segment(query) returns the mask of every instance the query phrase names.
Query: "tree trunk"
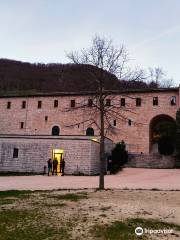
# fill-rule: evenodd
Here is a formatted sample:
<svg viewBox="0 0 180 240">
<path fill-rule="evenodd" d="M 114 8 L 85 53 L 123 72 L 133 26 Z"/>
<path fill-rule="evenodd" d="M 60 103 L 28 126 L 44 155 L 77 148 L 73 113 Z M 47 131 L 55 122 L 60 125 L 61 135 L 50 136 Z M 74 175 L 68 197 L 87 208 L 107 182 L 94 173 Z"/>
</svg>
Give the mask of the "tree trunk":
<svg viewBox="0 0 180 240">
<path fill-rule="evenodd" d="M 104 106 L 103 93 L 102 84 L 100 87 L 99 101 L 100 103 L 100 167 L 99 184 L 99 189 L 104 189 L 104 163 L 105 165 L 104 160 L 105 160 L 104 157 L 105 156 L 104 151 Z"/>
</svg>

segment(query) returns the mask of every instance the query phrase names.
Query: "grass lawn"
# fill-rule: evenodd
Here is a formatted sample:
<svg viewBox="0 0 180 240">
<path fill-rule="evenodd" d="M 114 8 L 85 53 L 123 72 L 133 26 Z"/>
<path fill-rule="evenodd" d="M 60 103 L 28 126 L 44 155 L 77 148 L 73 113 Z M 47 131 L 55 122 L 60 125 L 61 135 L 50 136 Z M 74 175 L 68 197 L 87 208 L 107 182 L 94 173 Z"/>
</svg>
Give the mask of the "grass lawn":
<svg viewBox="0 0 180 240">
<path fill-rule="evenodd" d="M 0 191 L 0 240 L 39 240 L 88 239 L 120 240 L 151 239 L 149 235 L 146 234 L 140 237 L 137 237 L 134 231 L 137 226 L 150 229 L 173 229 L 174 233 L 167 239 L 180 239 L 180 225 L 166 221 L 162 221 L 150 214 L 147 209 L 143 209 L 143 211 L 138 213 L 139 217 L 137 217 L 137 212 L 126 216 L 122 211 L 111 202 L 111 198 L 107 195 L 112 196 L 112 201 L 116 196 L 107 191 L 102 192 L 94 191 L 89 192 L 79 191 L 57 191 Z M 163 239 L 164 235 L 159 235 L 159 239 Z M 158 192 L 154 193 L 156 197 Z"/>
</svg>

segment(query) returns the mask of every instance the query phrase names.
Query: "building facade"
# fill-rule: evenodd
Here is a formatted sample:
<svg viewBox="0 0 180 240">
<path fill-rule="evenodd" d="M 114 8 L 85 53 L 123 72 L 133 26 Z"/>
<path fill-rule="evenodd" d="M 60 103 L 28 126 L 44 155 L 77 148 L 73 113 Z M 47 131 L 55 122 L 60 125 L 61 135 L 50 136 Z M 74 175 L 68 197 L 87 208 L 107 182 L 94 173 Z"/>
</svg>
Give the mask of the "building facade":
<svg viewBox="0 0 180 240">
<path fill-rule="evenodd" d="M 72 136 L 76 142 L 75 135 L 80 139 L 86 135 L 90 136 L 99 136 L 99 114 L 95 107 L 96 101 L 93 93 L 85 92 L 81 93 L 62 93 L 40 94 L 12 95 L 0 96 L 0 139 L 1 149 L 10 149 L 7 145 L 9 141 L 15 148 L 14 142 L 21 144 L 17 147 L 20 151 L 20 146 L 23 144 L 22 139 L 24 138 L 24 144 L 30 142 L 38 145 L 38 138 L 45 143 L 45 148 L 50 149 L 50 145 L 46 146 L 48 140 L 53 143 L 53 138 L 56 138 L 56 142 L 64 137 L 64 139 Z M 115 143 L 125 140 L 129 153 L 136 154 L 150 154 L 157 151 L 156 146 L 155 138 L 157 134 L 156 127 L 161 121 L 175 121 L 176 113 L 180 106 L 180 88 L 171 88 L 169 89 L 151 89 L 123 91 L 114 91 L 107 95 L 104 101 L 106 101 L 105 108 L 107 115 L 105 116 L 109 125 L 105 124 L 105 132 L 107 132 L 107 139 L 111 139 Z M 5 168 L 2 163 L 6 162 L 6 153 L 1 150 L 0 171 L 8 170 L 8 163 Z M 88 169 L 84 173 L 97 173 L 97 170 Z M 71 173 L 74 171 L 68 167 L 66 172 Z M 58 143 L 65 148 L 65 144 Z M 46 154 L 46 161 L 50 155 Z M 107 152 L 111 152 L 109 147 Z M 43 165 L 46 163 L 44 159 Z M 91 141 L 91 138 L 86 142 Z"/>
</svg>

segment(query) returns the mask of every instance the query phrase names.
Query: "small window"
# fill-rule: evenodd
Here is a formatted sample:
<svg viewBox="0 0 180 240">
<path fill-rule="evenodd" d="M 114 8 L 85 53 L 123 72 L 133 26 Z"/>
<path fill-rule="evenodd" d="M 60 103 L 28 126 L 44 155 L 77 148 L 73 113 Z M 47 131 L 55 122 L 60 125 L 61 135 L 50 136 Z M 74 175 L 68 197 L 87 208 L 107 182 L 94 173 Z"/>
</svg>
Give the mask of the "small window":
<svg viewBox="0 0 180 240">
<path fill-rule="evenodd" d="M 71 106 L 72 108 L 75 107 L 75 100 L 71 100 Z"/>
<path fill-rule="evenodd" d="M 92 107 L 93 103 L 93 100 L 92 99 L 88 99 L 88 107 Z"/>
<path fill-rule="evenodd" d="M 114 120 L 113 123 L 114 126 L 116 126 L 116 120 Z"/>
<path fill-rule="evenodd" d="M 123 108 L 125 105 L 125 98 L 121 98 L 120 103 L 120 104 Z"/>
<path fill-rule="evenodd" d="M 45 122 L 49 121 L 48 120 L 48 116 L 45 116 Z"/>
<path fill-rule="evenodd" d="M 25 109 L 26 107 L 26 101 L 22 101 L 22 108 Z"/>
<path fill-rule="evenodd" d="M 132 124 L 132 122 L 129 118 L 128 123 L 128 125 L 131 126 Z"/>
<path fill-rule="evenodd" d="M 59 136 L 60 132 L 60 128 L 57 126 L 53 126 L 52 131 L 52 135 L 55 136 Z"/>
<path fill-rule="evenodd" d="M 176 105 L 176 96 L 171 96 L 170 101 L 171 106 L 172 105 Z"/>
<path fill-rule="evenodd" d="M 41 108 L 42 106 L 42 101 L 38 101 L 38 108 Z"/>
<path fill-rule="evenodd" d="M 54 100 L 54 108 L 57 108 L 58 106 L 58 100 Z"/>
<path fill-rule="evenodd" d="M 20 124 L 20 128 L 23 129 L 24 127 L 24 122 L 21 122 Z"/>
<path fill-rule="evenodd" d="M 141 106 L 141 98 L 136 98 L 136 106 Z"/>
<path fill-rule="evenodd" d="M 87 128 L 86 132 L 86 136 L 94 136 L 94 129 L 90 127 L 91 128 Z"/>
<path fill-rule="evenodd" d="M 153 97 L 153 106 L 157 106 L 158 104 L 158 97 Z"/>
<path fill-rule="evenodd" d="M 14 148 L 13 151 L 13 158 L 18 158 L 18 154 L 19 150 L 18 148 Z"/>
<path fill-rule="evenodd" d="M 106 99 L 106 106 L 111 106 L 111 99 Z"/>
<path fill-rule="evenodd" d="M 10 109 L 11 107 L 11 102 L 9 100 L 7 103 L 7 109 Z"/>
</svg>

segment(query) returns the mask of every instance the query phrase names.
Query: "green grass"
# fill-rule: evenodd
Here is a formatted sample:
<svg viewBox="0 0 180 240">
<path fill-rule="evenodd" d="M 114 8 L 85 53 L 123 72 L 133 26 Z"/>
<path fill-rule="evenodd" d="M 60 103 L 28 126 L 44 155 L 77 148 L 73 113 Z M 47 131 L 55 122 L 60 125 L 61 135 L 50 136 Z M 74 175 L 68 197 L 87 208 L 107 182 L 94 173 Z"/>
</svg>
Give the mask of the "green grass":
<svg viewBox="0 0 180 240">
<path fill-rule="evenodd" d="M 0 199 L 0 206 L 3 205 L 13 204 L 15 201 L 15 199 L 8 199 L 4 198 L 6 199 Z"/>
<path fill-rule="evenodd" d="M 0 191 L 0 200 L 3 198 L 10 198 L 8 197 L 17 198 L 25 198 L 29 197 L 29 196 L 32 192 L 33 191 L 26 190 L 22 191 L 14 190 L 10 190 L 8 191 Z"/>
<path fill-rule="evenodd" d="M 20 210 L 16 210 L 12 209 L 10 210 L 4 210 L 0 212 L 0 239 L 3 240 L 42 240 L 47 239 L 51 240 L 62 239 L 69 239 L 69 235 L 67 230 L 64 226 L 59 229 L 55 228 L 52 223 L 44 222 L 43 219 L 42 215 L 36 211 Z"/>
<path fill-rule="evenodd" d="M 123 222 L 121 221 L 116 221 L 109 225 L 95 225 L 90 232 L 95 235 L 94 236 L 104 240 L 129 240 L 144 239 L 142 240 L 148 239 L 147 236 L 149 235 L 143 235 L 140 237 L 136 236 L 135 232 L 135 228 L 141 226 L 139 227 L 150 229 L 171 229 L 175 230 L 180 231 L 180 226 L 176 225 L 149 219 L 142 219 L 138 218 L 136 219 L 129 219 Z"/>
<path fill-rule="evenodd" d="M 72 201 L 76 202 L 82 199 L 87 199 L 88 197 L 87 198 L 87 193 L 83 192 L 85 193 L 74 194 L 76 193 L 69 193 L 61 195 L 51 195 L 47 197 L 52 198 L 59 200 L 65 200 Z"/>
</svg>

